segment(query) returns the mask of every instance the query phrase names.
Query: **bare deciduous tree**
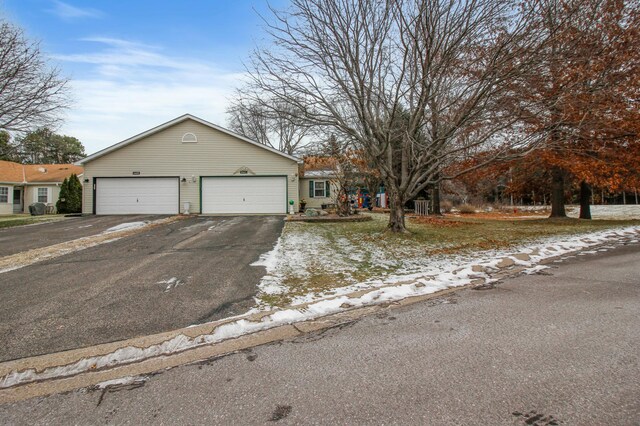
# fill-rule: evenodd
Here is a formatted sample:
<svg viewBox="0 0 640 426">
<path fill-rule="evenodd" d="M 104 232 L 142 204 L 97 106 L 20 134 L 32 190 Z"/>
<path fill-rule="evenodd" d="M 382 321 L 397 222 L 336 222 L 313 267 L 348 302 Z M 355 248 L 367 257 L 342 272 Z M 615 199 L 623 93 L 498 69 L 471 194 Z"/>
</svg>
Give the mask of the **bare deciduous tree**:
<svg viewBox="0 0 640 426">
<path fill-rule="evenodd" d="M 68 80 L 62 77 L 58 69 L 49 67 L 40 49 L 39 43 L 28 39 L 21 29 L 10 23 L 0 20 L 0 129 L 11 131 L 23 132 L 38 127 L 53 126 L 59 121 L 59 113 L 67 107 L 67 86 Z"/>
<path fill-rule="evenodd" d="M 490 148 L 493 154 L 485 158 L 492 161 L 528 148 L 531 138 L 523 138 L 515 125 L 520 117 L 518 99 L 510 95 L 509 86 L 525 72 L 535 72 L 533 59 L 542 40 L 535 34 L 535 21 L 538 17 L 532 4 L 503 0 L 465 0 L 452 2 L 436 0 L 292 0 L 288 11 L 273 11 L 274 20 L 267 24 L 273 43 L 272 48 L 256 50 L 249 67 L 253 90 L 294 108 L 309 125 L 329 129 L 342 139 L 350 140 L 356 149 L 368 155 L 367 161 L 378 170 L 388 192 L 391 210 L 389 228 L 393 232 L 405 232 L 404 204 L 428 186 L 455 176 L 447 173 L 448 166 L 478 151 Z M 456 174 L 470 171 L 457 169 Z"/>
<path fill-rule="evenodd" d="M 301 115 L 294 107 L 289 104 L 277 101 L 269 102 L 255 95 L 251 96 L 246 94 L 243 90 L 238 90 L 227 111 L 229 118 L 228 124 L 232 130 L 249 138 L 293 156 L 302 147 L 310 133 L 311 129 L 307 123 L 301 119 Z"/>
</svg>

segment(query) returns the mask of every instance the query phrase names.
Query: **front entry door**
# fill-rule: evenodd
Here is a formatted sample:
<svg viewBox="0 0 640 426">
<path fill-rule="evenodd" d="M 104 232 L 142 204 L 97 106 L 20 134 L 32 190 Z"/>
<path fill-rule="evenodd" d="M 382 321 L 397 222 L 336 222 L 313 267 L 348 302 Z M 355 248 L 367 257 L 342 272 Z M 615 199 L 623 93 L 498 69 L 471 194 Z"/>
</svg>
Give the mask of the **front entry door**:
<svg viewBox="0 0 640 426">
<path fill-rule="evenodd" d="M 13 191 L 13 212 L 14 214 L 18 214 L 23 212 L 22 189 L 14 188 Z"/>
</svg>

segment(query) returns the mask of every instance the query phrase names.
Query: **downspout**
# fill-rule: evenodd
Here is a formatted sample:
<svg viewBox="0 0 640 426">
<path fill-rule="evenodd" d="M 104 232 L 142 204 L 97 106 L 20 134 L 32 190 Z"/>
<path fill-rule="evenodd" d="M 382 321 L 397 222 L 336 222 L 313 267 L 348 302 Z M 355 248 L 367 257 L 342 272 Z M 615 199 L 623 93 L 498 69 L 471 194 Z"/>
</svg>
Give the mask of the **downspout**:
<svg viewBox="0 0 640 426">
<path fill-rule="evenodd" d="M 22 208 L 22 213 L 25 213 L 26 205 L 26 187 L 27 185 L 25 168 L 23 164 L 21 164 L 23 177 L 23 187 L 21 196 Z"/>
</svg>

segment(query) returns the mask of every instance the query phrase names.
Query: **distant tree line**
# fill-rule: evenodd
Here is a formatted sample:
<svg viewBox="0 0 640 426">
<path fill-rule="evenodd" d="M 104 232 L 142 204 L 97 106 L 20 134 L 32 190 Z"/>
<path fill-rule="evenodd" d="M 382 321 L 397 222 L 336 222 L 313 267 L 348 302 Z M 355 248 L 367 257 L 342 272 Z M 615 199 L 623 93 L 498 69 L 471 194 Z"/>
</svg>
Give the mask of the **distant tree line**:
<svg viewBox="0 0 640 426">
<path fill-rule="evenodd" d="M 24 164 L 64 164 L 73 163 L 85 157 L 86 155 L 82 144 L 77 138 L 70 136 L 57 134 L 47 128 L 43 128 L 30 132 L 28 132 L 13 139 L 7 131 L 0 131 L 0 160 L 12 161 Z"/>
</svg>

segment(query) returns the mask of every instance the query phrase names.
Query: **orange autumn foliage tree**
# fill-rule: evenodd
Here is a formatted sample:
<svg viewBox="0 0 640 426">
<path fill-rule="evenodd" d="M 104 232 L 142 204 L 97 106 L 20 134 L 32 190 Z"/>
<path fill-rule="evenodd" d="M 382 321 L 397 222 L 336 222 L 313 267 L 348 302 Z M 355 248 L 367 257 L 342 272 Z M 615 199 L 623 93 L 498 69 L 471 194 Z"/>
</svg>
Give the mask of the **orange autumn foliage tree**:
<svg viewBox="0 0 640 426">
<path fill-rule="evenodd" d="M 572 178 L 581 183 L 581 218 L 590 218 L 589 207 L 590 185 L 596 185 L 614 190 L 631 186 L 637 188 L 640 152 L 638 142 L 640 115 L 638 111 L 640 63 L 640 7 L 637 2 L 626 2 L 619 0 L 547 0 L 545 30 L 553 34 L 545 71 L 522 88 L 523 98 L 537 105 L 542 101 L 546 106 L 543 113 L 532 113 L 525 124 L 528 131 L 547 134 L 547 138 L 542 150 L 525 160 L 533 163 L 542 162 L 552 177 L 552 217 L 564 217 L 564 186 L 567 179 Z M 557 17 L 571 15 L 572 19 L 559 25 Z"/>
</svg>

